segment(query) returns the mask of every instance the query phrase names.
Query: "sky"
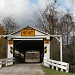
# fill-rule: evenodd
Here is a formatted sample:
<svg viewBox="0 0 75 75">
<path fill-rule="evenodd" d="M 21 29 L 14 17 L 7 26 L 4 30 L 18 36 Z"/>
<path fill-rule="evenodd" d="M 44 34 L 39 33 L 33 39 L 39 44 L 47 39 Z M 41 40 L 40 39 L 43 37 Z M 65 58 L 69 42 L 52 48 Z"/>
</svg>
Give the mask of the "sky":
<svg viewBox="0 0 75 75">
<path fill-rule="evenodd" d="M 44 10 L 46 6 L 45 6 L 47 1 L 53 2 L 52 1 L 54 0 L 0 0 L 0 22 L 2 25 L 2 19 L 8 16 L 10 16 L 14 18 L 15 18 L 16 21 L 19 26 L 33 25 L 34 24 L 32 20 L 34 19 L 35 14 L 33 14 L 37 12 L 36 11 L 38 12 L 38 10 Z M 60 6 L 56 9 L 60 12 L 66 12 L 66 8 L 67 9 L 71 10 L 71 12 L 75 17 L 75 7 L 74 9 L 75 5 L 74 7 L 75 3 L 74 5 L 75 1 L 75 0 L 57 0 L 57 4 Z"/>
</svg>

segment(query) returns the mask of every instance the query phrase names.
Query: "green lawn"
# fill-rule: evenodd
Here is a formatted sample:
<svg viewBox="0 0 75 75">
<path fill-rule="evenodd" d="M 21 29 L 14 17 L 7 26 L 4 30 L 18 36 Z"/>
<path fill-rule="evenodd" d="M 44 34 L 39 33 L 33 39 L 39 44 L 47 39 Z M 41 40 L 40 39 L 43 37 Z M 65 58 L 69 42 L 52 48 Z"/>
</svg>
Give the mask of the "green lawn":
<svg viewBox="0 0 75 75">
<path fill-rule="evenodd" d="M 41 66 L 43 70 L 45 73 L 45 75 L 75 75 L 75 74 L 62 72 L 54 70 L 53 70 L 42 65 L 43 66 Z"/>
</svg>

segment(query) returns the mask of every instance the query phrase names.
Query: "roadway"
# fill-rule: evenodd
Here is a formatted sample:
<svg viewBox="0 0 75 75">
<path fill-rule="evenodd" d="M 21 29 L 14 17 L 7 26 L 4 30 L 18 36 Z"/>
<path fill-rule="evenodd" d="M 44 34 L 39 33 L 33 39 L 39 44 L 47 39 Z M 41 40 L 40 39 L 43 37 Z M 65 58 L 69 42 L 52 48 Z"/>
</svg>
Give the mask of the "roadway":
<svg viewBox="0 0 75 75">
<path fill-rule="evenodd" d="M 33 63 L 29 64 L 28 63 L 26 64 L 16 64 L 12 66 L 6 67 L 4 67 L 0 68 L 0 75 L 44 75 L 44 73 L 42 69 L 41 68 L 41 64 L 37 63 Z"/>
</svg>

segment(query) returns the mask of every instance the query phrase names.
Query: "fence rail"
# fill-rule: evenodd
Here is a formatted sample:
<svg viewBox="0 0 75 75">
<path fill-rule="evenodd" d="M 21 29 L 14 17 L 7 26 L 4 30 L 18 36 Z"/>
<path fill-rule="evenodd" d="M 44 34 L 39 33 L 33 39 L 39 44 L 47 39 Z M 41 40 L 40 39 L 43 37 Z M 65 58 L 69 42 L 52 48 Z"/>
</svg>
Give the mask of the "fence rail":
<svg viewBox="0 0 75 75">
<path fill-rule="evenodd" d="M 5 59 L 0 59 L 0 69 L 4 64 L 6 66 L 13 65 L 13 63 L 15 60 L 15 58 L 3 58 Z"/>
<path fill-rule="evenodd" d="M 69 72 L 69 64 L 65 62 L 58 61 L 49 59 L 44 59 L 44 63 L 48 64 L 52 69 L 59 70 L 67 72 Z"/>
</svg>

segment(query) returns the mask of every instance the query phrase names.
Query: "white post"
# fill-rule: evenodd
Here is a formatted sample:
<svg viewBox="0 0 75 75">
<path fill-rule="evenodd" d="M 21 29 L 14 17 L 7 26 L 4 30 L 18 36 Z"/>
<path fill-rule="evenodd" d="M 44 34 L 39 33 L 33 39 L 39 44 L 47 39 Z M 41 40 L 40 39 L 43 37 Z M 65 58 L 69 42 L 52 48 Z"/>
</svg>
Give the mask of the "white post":
<svg viewBox="0 0 75 75">
<path fill-rule="evenodd" d="M 11 42 L 9 42 L 11 39 L 8 38 L 8 54 L 8 58 L 13 58 L 13 41 Z M 7 65 L 13 65 L 13 62 L 9 62 L 8 64 L 6 62 L 6 66 Z M 8 60 L 9 61 L 12 59 Z M 11 50 L 11 48 L 12 48 L 12 49 Z"/>
<path fill-rule="evenodd" d="M 49 40 L 48 38 L 49 42 L 47 45 L 48 51 L 47 49 L 48 53 L 47 51 L 48 57 L 49 60 L 50 58 L 50 38 Z"/>
<path fill-rule="evenodd" d="M 7 64 L 6 62 L 6 66 L 8 66 L 8 60 L 6 60 Z"/>
<path fill-rule="evenodd" d="M 62 62 L 63 61 L 62 58 L 62 36 L 60 36 L 60 61 Z"/>
<path fill-rule="evenodd" d="M 2 66 L 2 61 L 0 61 L 0 69 Z"/>
<path fill-rule="evenodd" d="M 48 47 L 46 48 L 47 50 L 46 53 L 44 53 L 44 59 L 46 59 L 44 60 L 44 64 L 45 66 L 50 67 L 50 65 L 47 62 L 49 61 L 45 61 L 50 59 L 50 37 L 49 37 L 46 39 L 47 42 L 46 43 L 44 43 L 44 47 Z M 44 41 L 45 41 L 45 40 Z"/>
<path fill-rule="evenodd" d="M 51 41 L 49 41 L 49 58 L 51 58 L 51 48 L 50 47 Z M 49 38 L 49 40 L 50 40 L 50 39 Z"/>
</svg>

